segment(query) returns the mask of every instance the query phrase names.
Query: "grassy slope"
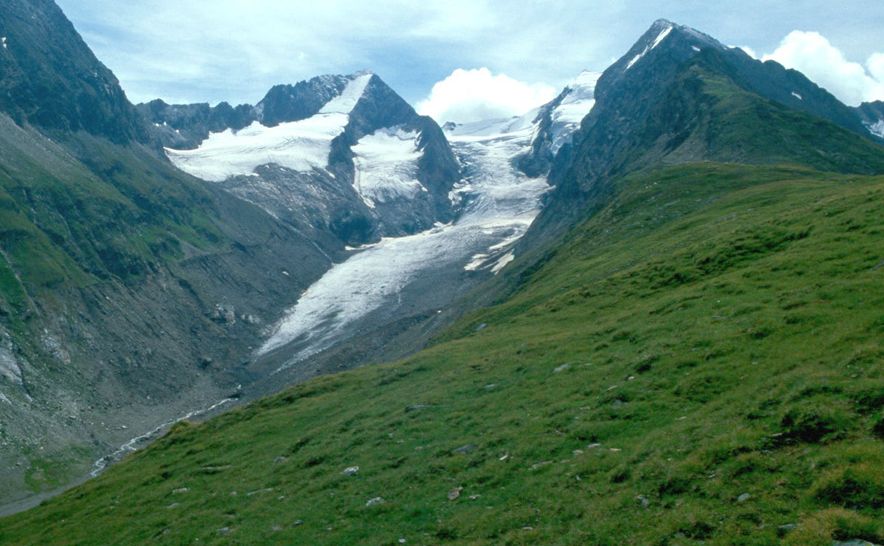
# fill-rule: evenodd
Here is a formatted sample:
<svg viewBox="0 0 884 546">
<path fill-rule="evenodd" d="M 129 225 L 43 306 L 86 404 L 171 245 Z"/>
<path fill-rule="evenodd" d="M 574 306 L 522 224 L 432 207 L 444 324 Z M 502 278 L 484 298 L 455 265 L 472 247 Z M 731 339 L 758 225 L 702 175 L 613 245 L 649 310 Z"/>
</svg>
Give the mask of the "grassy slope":
<svg viewBox="0 0 884 546">
<path fill-rule="evenodd" d="M 674 104 L 688 107 L 692 103 L 701 105 L 700 110 L 706 110 L 705 115 L 698 112 L 697 118 L 706 118 L 707 124 L 703 131 L 706 142 L 705 156 L 732 162 L 765 164 L 796 163 L 825 171 L 874 174 L 884 170 L 884 157 L 880 146 L 869 140 L 824 120 L 788 108 L 776 102 L 764 99 L 741 88 L 728 78 L 707 67 L 690 66 L 672 91 L 677 93 L 691 87 L 691 81 L 695 82 L 702 98 Z"/>
<path fill-rule="evenodd" d="M 67 283 L 77 287 L 111 276 L 127 279 L 150 271 L 153 264 L 184 257 L 183 247 L 217 250 L 223 237 L 208 216 L 214 213 L 209 195 L 200 193 L 196 185 L 189 186 L 179 179 L 169 178 L 158 160 L 149 161 L 142 155 L 95 140 L 90 140 L 94 163 L 92 171 L 66 154 L 62 149 L 47 143 L 51 151 L 44 154 L 36 135 L 17 130 L 20 140 L 31 139 L 0 158 L 0 244 L 30 293 Z M 18 144 L 4 137 L 8 145 Z"/>
<path fill-rule="evenodd" d="M 107 409 L 146 400 L 188 400 L 212 381 L 231 382 L 225 370 L 236 367 L 247 350 L 245 339 L 257 339 L 260 327 L 240 321 L 233 328 L 213 322 L 208 313 L 218 301 L 237 306 L 239 312 L 269 318 L 281 311 L 286 295 L 298 293 L 323 271 L 328 259 L 307 240 L 260 209 L 186 175 L 139 145 L 123 146 L 83 133 L 50 140 L 32 128 L 22 128 L 0 113 L 0 344 L 14 354 L 25 378 L 22 385 L 0 378 L 0 409 L 0 507 L 28 491 L 41 492 L 65 485 L 87 473 L 93 461 L 122 440 L 109 437 L 119 428 L 105 426 Z M 70 427 L 68 419 L 82 411 L 89 414 Z M 64 352 L 56 354 L 46 341 L 51 336 Z M 209 368 L 197 365 L 206 357 L 218 364 Z M 280 276 L 273 267 L 291 269 L 291 276 Z M 125 419 L 128 427 L 142 421 L 138 416 Z M 181 414 L 168 406 L 162 412 Z"/>
<path fill-rule="evenodd" d="M 260 543 L 349 544 L 441 543 L 510 544 L 766 544 L 777 540 L 778 525 L 799 524 L 786 538 L 794 544 L 831 544 L 832 537 L 883 540 L 884 456 L 882 409 L 884 398 L 884 178 L 822 174 L 797 168 L 702 164 L 675 167 L 626 179 L 613 203 L 574 232 L 557 254 L 523 282 L 513 299 L 462 321 L 437 345 L 401 363 L 321 378 L 198 426 L 184 425 L 104 475 L 31 511 L 0 522 L 0 542 L 7 544 Z M 353 464 L 361 467 L 354 477 L 341 472 Z M 365 506 L 373 497 L 383 497 L 383 504 Z M 449 501 L 449 493 L 461 487 L 460 497 Z"/>
</svg>

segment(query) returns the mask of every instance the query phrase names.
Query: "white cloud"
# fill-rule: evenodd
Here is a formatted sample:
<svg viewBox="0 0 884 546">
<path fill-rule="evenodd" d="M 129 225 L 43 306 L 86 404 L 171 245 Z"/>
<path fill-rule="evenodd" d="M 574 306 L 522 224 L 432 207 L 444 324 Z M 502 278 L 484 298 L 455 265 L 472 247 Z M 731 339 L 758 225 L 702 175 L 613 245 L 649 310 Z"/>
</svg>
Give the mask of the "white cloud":
<svg viewBox="0 0 884 546">
<path fill-rule="evenodd" d="M 666 2 L 664 7 L 651 0 L 616 0 L 608 2 L 570 2 L 543 0 L 516 3 L 509 0 L 336 0 L 329 2 L 278 0 L 141 0 L 132 3 L 115 0 L 56 0 L 96 52 L 97 56 L 115 72 L 132 100 L 141 101 L 158 97 L 177 102 L 210 101 L 257 102 L 273 84 L 297 82 L 324 73 L 348 73 L 368 68 L 378 74 L 409 101 L 426 96 L 433 81 L 455 68 L 485 66 L 527 82 L 564 83 L 585 67 L 601 70 L 625 52 L 658 15 L 690 25 L 735 44 L 771 44 L 794 28 L 815 28 L 849 43 L 848 55 L 861 60 L 880 48 L 881 15 L 868 8 L 869 0 L 802 0 L 802 9 L 796 10 L 791 3 L 772 3 L 768 0 L 743 0 L 727 3 Z M 863 17 L 846 17 L 851 12 L 862 13 Z"/>
<path fill-rule="evenodd" d="M 756 51 L 752 48 L 748 46 L 732 46 L 732 48 L 737 48 L 742 50 L 751 57 L 755 59 L 756 59 L 760 58 Z"/>
<path fill-rule="evenodd" d="M 466 122 L 520 115 L 555 98 L 557 91 L 554 87 L 541 83 L 530 84 L 515 79 L 503 74 L 494 74 L 486 67 L 475 69 L 456 69 L 450 75 L 433 86 L 429 96 L 418 103 L 417 109 L 421 114 L 431 116 L 441 124 L 447 121 Z"/>
<path fill-rule="evenodd" d="M 763 60 L 774 60 L 786 67 L 796 69 L 849 105 L 857 105 L 864 101 L 884 100 L 884 53 L 873 53 L 864 66 L 857 62 L 849 61 L 840 49 L 831 44 L 824 36 L 816 32 L 793 31 L 783 39 L 780 45 L 774 52 L 764 56 Z"/>
<path fill-rule="evenodd" d="M 873 53 L 867 61 L 867 67 L 872 77 L 880 82 L 884 82 L 884 53 Z"/>
</svg>

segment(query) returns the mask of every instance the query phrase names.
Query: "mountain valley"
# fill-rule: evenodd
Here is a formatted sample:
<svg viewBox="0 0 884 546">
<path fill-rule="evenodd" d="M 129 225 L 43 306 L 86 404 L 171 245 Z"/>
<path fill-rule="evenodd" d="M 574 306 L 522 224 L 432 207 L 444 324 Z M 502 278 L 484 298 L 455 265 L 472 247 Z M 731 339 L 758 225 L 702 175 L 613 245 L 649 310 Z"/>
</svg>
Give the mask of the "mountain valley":
<svg viewBox="0 0 884 546">
<path fill-rule="evenodd" d="M 5 0 L 0 19 L 0 414 L 0 543 L 7 544 L 441 544 L 884 544 L 884 344 L 884 109 L 879 101 L 850 107 L 797 71 L 756 59 L 692 28 L 660 19 L 603 73 L 583 71 L 551 101 L 519 116 L 460 123 L 422 116 L 374 72 L 328 75 L 272 87 L 256 105 L 132 103 L 52 0 Z"/>
</svg>

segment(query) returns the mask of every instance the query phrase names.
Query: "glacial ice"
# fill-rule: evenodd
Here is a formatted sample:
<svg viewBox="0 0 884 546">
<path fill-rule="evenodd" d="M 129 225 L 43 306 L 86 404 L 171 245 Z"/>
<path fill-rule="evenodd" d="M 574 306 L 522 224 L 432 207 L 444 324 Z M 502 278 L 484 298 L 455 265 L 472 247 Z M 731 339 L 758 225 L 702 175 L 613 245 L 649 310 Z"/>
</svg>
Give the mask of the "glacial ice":
<svg viewBox="0 0 884 546">
<path fill-rule="evenodd" d="M 195 150 L 184 150 L 166 149 L 167 156 L 178 168 L 206 181 L 220 182 L 234 176 L 251 176 L 257 167 L 269 164 L 275 164 L 298 171 L 304 172 L 327 168 L 332 140 L 343 132 L 349 120 L 349 115 L 364 92 L 372 74 L 363 74 L 350 81 L 341 94 L 330 101 L 316 115 L 304 120 L 279 124 L 274 127 L 267 127 L 256 121 L 238 132 L 230 129 L 220 133 L 213 133 Z"/>
<path fill-rule="evenodd" d="M 355 168 L 354 187 L 368 207 L 374 208 L 376 203 L 382 203 L 397 199 L 410 199 L 422 191 L 427 191 L 418 179 L 419 162 L 423 154 L 418 148 L 418 140 L 421 135 L 417 132 L 406 132 L 399 128 L 379 130 L 362 138 L 353 148 Z"/>
</svg>

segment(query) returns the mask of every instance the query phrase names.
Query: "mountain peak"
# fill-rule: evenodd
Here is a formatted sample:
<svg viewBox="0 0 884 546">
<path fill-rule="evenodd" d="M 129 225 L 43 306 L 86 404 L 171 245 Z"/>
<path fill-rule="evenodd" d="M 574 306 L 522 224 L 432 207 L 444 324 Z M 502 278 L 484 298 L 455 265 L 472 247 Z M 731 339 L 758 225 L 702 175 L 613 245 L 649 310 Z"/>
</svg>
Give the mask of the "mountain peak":
<svg viewBox="0 0 884 546">
<path fill-rule="evenodd" d="M 723 48 L 724 47 L 718 40 L 711 36 L 690 26 L 684 25 L 665 19 L 659 19 L 654 22 L 644 36 L 651 34 L 657 35 L 661 32 L 673 32 L 687 38 L 709 45 L 714 45 Z"/>
<path fill-rule="evenodd" d="M 83 131 L 121 143 L 146 139 L 146 131 L 112 72 L 97 59 L 57 5 L 50 1 L 5 0 L 0 15 L 1 42 L 0 53 L 0 112 L 6 113 L 19 124 L 30 124 L 49 131 L 72 132 Z"/>
<path fill-rule="evenodd" d="M 663 18 L 659 18 L 651 25 L 651 30 L 655 30 L 660 31 L 668 28 L 672 28 L 678 26 L 677 24 L 667 19 Z"/>
<path fill-rule="evenodd" d="M 538 225 L 554 226 L 575 209 L 574 199 L 597 197 L 608 191 L 611 178 L 665 159 L 669 162 L 708 159 L 750 163 L 776 160 L 804 162 L 821 169 L 874 172 L 875 161 L 839 162 L 849 154 L 827 156 L 819 150 L 833 150 L 851 136 L 832 126 L 808 130 L 798 138 L 792 130 L 820 118 L 869 140 L 884 130 L 884 116 L 878 117 L 872 106 L 865 109 L 863 118 L 797 71 L 790 71 L 775 63 L 761 63 L 738 49 L 729 48 L 699 30 L 658 19 L 629 51 L 602 74 L 594 93 L 596 103 L 574 137 L 571 152 L 557 155 L 549 174 L 559 198 L 553 198 L 538 218 Z M 790 146 L 774 151 L 751 145 L 771 137 L 763 131 L 780 134 Z M 739 121 L 746 135 L 742 141 L 726 140 L 734 131 L 726 124 Z M 757 108 L 735 113 L 728 110 L 728 99 Z M 768 112 L 772 119 L 745 121 L 759 111 Z M 720 105 L 719 117 L 712 121 L 709 105 Z M 729 92 L 719 96 L 714 93 L 716 83 L 727 87 Z M 773 121 L 781 115 L 793 124 Z M 863 142 L 850 141 L 852 146 L 864 146 Z M 809 114 L 809 118 L 788 110 Z"/>
<path fill-rule="evenodd" d="M 649 55 L 652 51 L 656 50 L 662 46 L 669 56 L 673 56 L 677 62 L 683 61 L 710 47 L 721 50 L 727 48 L 714 38 L 691 27 L 675 23 L 665 19 L 658 19 L 651 26 L 633 46 L 625 56 L 614 65 L 620 72 L 624 73 L 632 69 Z"/>
</svg>

